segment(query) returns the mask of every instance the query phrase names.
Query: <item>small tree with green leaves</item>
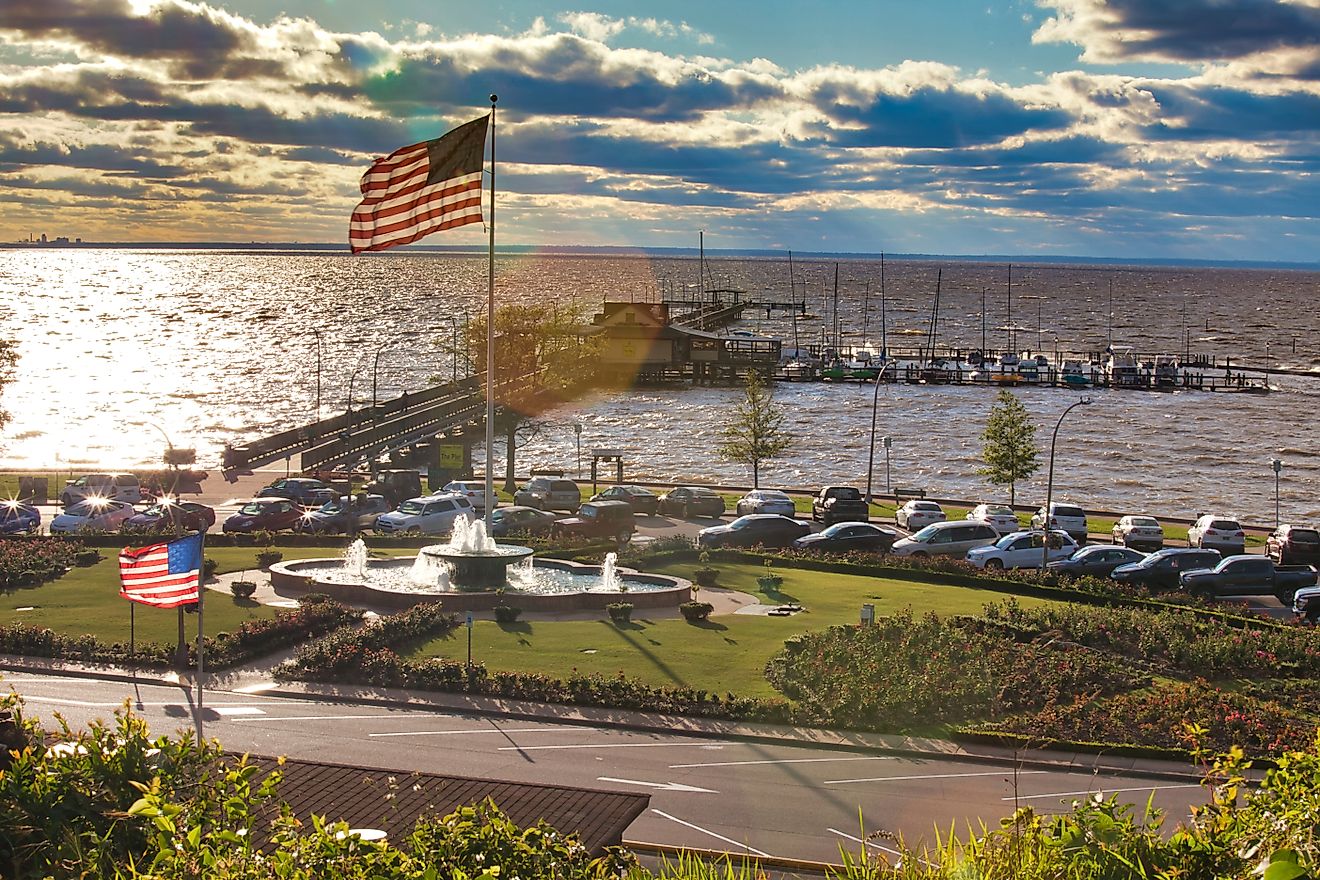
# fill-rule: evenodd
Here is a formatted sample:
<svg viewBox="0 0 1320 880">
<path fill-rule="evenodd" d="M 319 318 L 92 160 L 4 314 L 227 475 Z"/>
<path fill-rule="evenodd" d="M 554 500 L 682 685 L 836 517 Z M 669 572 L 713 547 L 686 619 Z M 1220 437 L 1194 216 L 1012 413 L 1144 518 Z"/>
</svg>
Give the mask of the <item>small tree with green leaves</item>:
<svg viewBox="0 0 1320 880">
<path fill-rule="evenodd" d="M 782 407 L 774 403 L 772 392 L 755 372 L 748 374 L 744 397 L 734 408 L 730 422 L 723 429 L 719 453 L 725 460 L 751 465 L 754 488 L 759 488 L 759 469 L 762 461 L 777 457 L 790 449 L 793 437 L 784 430 L 785 413 Z"/>
<path fill-rule="evenodd" d="M 982 458 L 986 465 L 976 472 L 986 477 L 991 484 L 997 486 L 1007 485 L 1010 490 L 1010 504 L 1015 504 L 1015 482 L 1027 479 L 1040 468 L 1039 454 L 1035 441 L 1036 427 L 1026 409 L 1010 391 L 1001 389 L 991 409 L 985 430 L 982 435 L 984 442 Z"/>
</svg>

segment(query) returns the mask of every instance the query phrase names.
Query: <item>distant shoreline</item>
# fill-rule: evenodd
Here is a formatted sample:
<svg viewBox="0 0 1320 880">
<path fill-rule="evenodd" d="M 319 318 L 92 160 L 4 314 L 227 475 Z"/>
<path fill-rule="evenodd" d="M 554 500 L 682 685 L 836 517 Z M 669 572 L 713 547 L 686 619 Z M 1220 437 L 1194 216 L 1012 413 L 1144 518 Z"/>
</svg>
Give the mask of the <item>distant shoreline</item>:
<svg viewBox="0 0 1320 880">
<path fill-rule="evenodd" d="M 1100 269 L 1109 267 L 1263 269 L 1320 271 L 1320 262 L 1294 262 L 1160 258 L 1102 257 L 1067 255 L 887 253 L 804 251 L 793 250 L 794 259 L 877 260 L 881 258 L 907 262 L 994 263 L 1046 266 L 1094 266 Z M 0 250 L 53 251 L 88 249 L 163 250 L 200 250 L 241 253 L 296 253 L 305 252 L 350 255 L 346 244 L 319 242 L 93 242 L 19 242 L 0 243 Z M 696 258 L 701 251 L 694 247 L 581 246 L 512 244 L 499 246 L 500 254 L 545 254 L 559 256 L 600 256 L 614 258 Z M 440 254 L 485 256 L 485 245 L 411 245 L 391 252 L 387 256 L 414 254 Z M 777 249 L 731 249 L 705 248 L 706 256 L 718 258 L 788 259 L 789 251 Z M 358 258 L 377 258 L 381 255 L 367 254 Z"/>
</svg>

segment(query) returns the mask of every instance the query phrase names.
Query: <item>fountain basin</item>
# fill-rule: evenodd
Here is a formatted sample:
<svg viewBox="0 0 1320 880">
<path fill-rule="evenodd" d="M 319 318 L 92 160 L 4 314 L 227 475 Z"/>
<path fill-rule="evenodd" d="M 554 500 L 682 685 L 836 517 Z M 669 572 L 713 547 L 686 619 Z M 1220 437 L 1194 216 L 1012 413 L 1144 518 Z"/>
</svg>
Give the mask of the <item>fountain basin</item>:
<svg viewBox="0 0 1320 880">
<path fill-rule="evenodd" d="M 298 560 L 278 563 L 270 567 L 271 584 L 280 594 L 323 593 L 346 603 L 367 603 L 383 607 L 403 609 L 422 602 L 440 602 L 449 611 L 487 611 L 500 604 L 509 604 L 528 612 L 560 612 L 582 610 L 602 610 L 611 603 L 630 602 L 637 609 L 675 607 L 692 599 L 692 583 L 680 578 L 619 569 L 616 574 L 629 587 L 626 592 L 599 589 L 602 567 L 558 560 L 534 559 L 531 571 L 546 574 L 547 581 L 564 574 L 569 579 L 552 584 L 542 583 L 535 585 L 536 593 L 512 584 L 501 592 L 454 587 L 446 590 L 418 586 L 408 579 L 416 560 L 404 557 L 367 562 L 362 579 L 344 570 L 342 560 L 329 558 Z"/>
<path fill-rule="evenodd" d="M 515 545 L 499 544 L 487 549 L 457 549 L 444 545 L 437 545 L 424 548 L 420 551 L 421 555 L 441 561 L 447 568 L 449 582 L 461 590 L 491 590 L 505 587 L 507 583 L 507 569 L 533 555 L 532 548 Z"/>
</svg>

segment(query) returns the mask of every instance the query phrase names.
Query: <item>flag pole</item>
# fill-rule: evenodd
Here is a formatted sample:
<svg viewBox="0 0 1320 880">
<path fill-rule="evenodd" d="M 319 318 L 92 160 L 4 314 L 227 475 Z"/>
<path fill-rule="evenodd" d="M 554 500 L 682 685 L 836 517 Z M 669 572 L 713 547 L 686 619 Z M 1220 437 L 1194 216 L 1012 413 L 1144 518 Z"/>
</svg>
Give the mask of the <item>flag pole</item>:
<svg viewBox="0 0 1320 880">
<path fill-rule="evenodd" d="M 490 214 L 488 260 L 487 336 L 487 391 L 485 429 L 486 463 L 484 513 L 485 523 L 488 533 L 493 521 L 494 499 L 494 486 L 493 465 L 495 393 L 494 292 L 496 160 L 496 111 L 497 95 L 491 93 L 490 135 L 491 139 L 490 195 Z"/>
<path fill-rule="evenodd" d="M 199 557 L 202 563 L 198 570 L 198 610 L 197 659 L 197 713 L 196 724 L 199 746 L 202 742 L 204 737 L 203 723 L 204 707 L 204 596 L 206 588 L 203 582 L 205 577 L 204 530 L 199 530 Z"/>
</svg>

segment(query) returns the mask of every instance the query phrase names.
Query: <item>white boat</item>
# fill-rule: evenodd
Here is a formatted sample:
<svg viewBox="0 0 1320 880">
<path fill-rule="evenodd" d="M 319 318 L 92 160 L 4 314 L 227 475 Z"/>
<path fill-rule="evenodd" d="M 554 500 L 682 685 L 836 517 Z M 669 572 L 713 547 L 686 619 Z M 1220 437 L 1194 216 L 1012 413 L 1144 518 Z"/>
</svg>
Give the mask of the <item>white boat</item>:
<svg viewBox="0 0 1320 880">
<path fill-rule="evenodd" d="M 1131 346 L 1111 346 L 1106 349 L 1102 363 L 1103 374 L 1109 387 L 1139 387 L 1141 383 L 1140 366 Z"/>
</svg>

